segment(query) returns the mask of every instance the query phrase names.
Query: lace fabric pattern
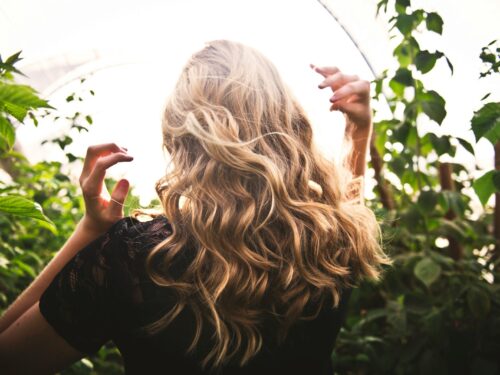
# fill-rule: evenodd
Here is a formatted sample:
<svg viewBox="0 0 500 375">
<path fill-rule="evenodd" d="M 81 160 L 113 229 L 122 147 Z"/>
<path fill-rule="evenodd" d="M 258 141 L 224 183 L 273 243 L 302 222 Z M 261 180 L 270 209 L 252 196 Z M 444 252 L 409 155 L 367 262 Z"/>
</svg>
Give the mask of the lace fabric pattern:
<svg viewBox="0 0 500 375">
<path fill-rule="evenodd" d="M 128 302 L 139 306 L 144 300 L 140 275 L 145 273 L 141 260 L 145 259 L 147 248 L 151 248 L 171 233 L 170 227 L 165 218 L 160 216 L 149 222 L 141 222 L 130 217 L 123 218 L 112 226 L 106 233 L 92 242 L 75 255 L 56 276 L 40 298 L 39 308 L 43 316 L 68 343 L 83 353 L 93 354 L 105 343 L 110 340 L 117 334 L 123 319 L 123 312 L 119 308 Z"/>
<path fill-rule="evenodd" d="M 200 375 L 213 373 L 200 367 L 200 355 L 212 349 L 212 332 L 209 327 L 205 327 L 195 353 L 186 353 L 195 331 L 196 322 L 189 310 L 185 310 L 158 336 L 144 337 L 137 334 L 137 329 L 160 318 L 176 304 L 176 295 L 171 290 L 156 285 L 149 277 L 145 268 L 145 260 L 151 249 L 172 233 L 172 227 L 165 216 L 159 216 L 150 221 L 144 222 L 128 217 L 117 222 L 103 235 L 78 252 L 55 277 L 41 296 L 39 306 L 41 313 L 60 336 L 76 349 L 87 355 L 95 354 L 102 345 L 112 339 L 124 357 L 125 374 L 181 374 Z M 324 308 L 317 319 L 297 322 L 282 345 L 276 345 L 272 325 L 264 325 L 264 347 L 247 366 L 241 367 L 231 364 L 221 370 L 220 374 L 295 373 L 332 374 L 330 356 L 335 340 L 345 316 L 350 290 L 346 290 L 337 309 Z M 180 260 L 170 271 L 181 273 L 189 263 L 192 255 L 192 249 L 187 248 Z"/>
</svg>

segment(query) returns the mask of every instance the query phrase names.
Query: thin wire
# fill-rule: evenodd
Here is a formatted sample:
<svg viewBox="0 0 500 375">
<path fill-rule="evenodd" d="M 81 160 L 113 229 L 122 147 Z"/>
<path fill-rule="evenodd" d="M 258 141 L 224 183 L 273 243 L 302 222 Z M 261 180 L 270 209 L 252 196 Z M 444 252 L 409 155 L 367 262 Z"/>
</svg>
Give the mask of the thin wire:
<svg viewBox="0 0 500 375">
<path fill-rule="evenodd" d="M 112 198 L 109 198 L 109 201 L 112 201 L 122 206 L 123 207 L 129 207 L 132 205 L 125 205 L 125 204 L 118 201 Z M 92 197 L 87 197 L 90 199 L 98 199 L 103 197 L 101 196 L 96 196 Z"/>
<path fill-rule="evenodd" d="M 356 40 L 346 27 L 339 19 L 328 4 L 327 4 L 325 0 L 317 0 L 320 5 L 330 14 L 345 33 L 355 46 L 370 70 L 374 78 L 379 77 L 375 70 L 368 58 L 357 42 Z M 386 94 L 383 92 L 380 93 L 384 99 L 388 106 L 389 105 L 389 101 Z"/>
<path fill-rule="evenodd" d="M 324 0 L 318 0 L 319 4 L 322 5 L 325 10 L 331 15 L 346 34 L 355 46 L 368 66 L 374 77 L 377 77 L 376 71 L 363 51 L 353 36 L 339 19 L 330 8 L 326 3 Z"/>
</svg>

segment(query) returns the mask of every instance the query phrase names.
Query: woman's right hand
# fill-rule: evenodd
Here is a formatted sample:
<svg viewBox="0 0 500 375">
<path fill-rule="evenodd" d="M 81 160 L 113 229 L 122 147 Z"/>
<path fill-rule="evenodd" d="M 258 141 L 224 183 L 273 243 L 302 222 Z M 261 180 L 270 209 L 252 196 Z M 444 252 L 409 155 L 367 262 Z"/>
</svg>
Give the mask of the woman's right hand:
<svg viewBox="0 0 500 375">
<path fill-rule="evenodd" d="M 344 113 L 346 120 L 346 132 L 351 134 L 355 133 L 364 132 L 370 133 L 372 125 L 372 111 L 370 105 L 370 85 L 369 81 L 363 80 L 356 75 L 347 75 L 341 72 L 339 68 L 335 67 L 318 67 L 312 64 L 311 68 L 325 79 L 317 86 L 321 89 L 330 87 L 334 94 L 330 99 L 331 105 L 330 110 L 338 110 Z"/>
<path fill-rule="evenodd" d="M 80 183 L 85 203 L 85 214 L 82 220 L 82 224 L 87 231 L 99 235 L 104 233 L 117 221 L 123 218 L 123 205 L 129 189 L 129 182 L 124 179 L 118 181 L 110 195 L 104 183 L 104 179 L 108 168 L 120 162 L 129 162 L 133 160 L 133 157 L 127 154 L 127 149 L 120 147 L 113 143 L 89 146 L 80 178 Z"/>
</svg>

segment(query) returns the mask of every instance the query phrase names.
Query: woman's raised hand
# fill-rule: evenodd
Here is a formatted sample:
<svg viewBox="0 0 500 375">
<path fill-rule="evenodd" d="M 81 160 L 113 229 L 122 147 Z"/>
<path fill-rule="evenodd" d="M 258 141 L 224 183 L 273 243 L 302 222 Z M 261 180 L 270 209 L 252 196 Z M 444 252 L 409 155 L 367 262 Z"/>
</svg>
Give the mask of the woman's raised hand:
<svg viewBox="0 0 500 375">
<path fill-rule="evenodd" d="M 311 68 L 325 79 L 317 86 L 321 89 L 330 87 L 333 91 L 333 95 L 330 99 L 331 105 L 330 110 L 338 110 L 344 113 L 346 117 L 346 131 L 350 133 L 356 131 L 371 130 L 371 124 L 372 113 L 370 105 L 370 84 L 367 80 L 362 80 L 356 75 L 348 75 L 341 72 L 339 68 L 335 67 L 318 67 L 312 64 Z"/>
<path fill-rule="evenodd" d="M 117 221 L 123 218 L 123 204 L 128 193 L 129 187 L 129 182 L 124 179 L 118 181 L 110 195 L 104 183 L 104 179 L 108 168 L 120 162 L 129 162 L 133 160 L 133 157 L 127 154 L 127 149 L 120 147 L 113 143 L 105 144 L 91 146 L 88 148 L 82 172 L 79 180 L 82 190 L 86 208 L 84 217 L 82 221 L 86 230 L 96 234 L 101 234 L 105 232 Z"/>
</svg>

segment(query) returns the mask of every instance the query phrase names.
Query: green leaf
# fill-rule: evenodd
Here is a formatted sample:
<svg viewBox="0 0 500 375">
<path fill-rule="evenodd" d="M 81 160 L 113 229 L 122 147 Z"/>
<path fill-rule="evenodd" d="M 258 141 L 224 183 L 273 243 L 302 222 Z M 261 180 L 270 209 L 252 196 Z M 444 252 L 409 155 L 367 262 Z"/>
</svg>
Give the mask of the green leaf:
<svg viewBox="0 0 500 375">
<path fill-rule="evenodd" d="M 22 59 L 20 56 L 20 55 L 22 51 L 19 51 L 14 54 L 8 57 L 6 61 L 5 62 L 6 64 L 13 65 L 22 60 Z"/>
<path fill-rule="evenodd" d="M 439 137 L 433 133 L 429 133 L 429 138 L 434 148 L 438 155 L 442 155 L 449 152 L 451 145 L 449 138 L 449 136 L 443 136 Z"/>
<path fill-rule="evenodd" d="M 7 152 L 11 150 L 15 142 L 15 130 L 9 120 L 2 116 L 0 116 L 0 152 Z"/>
<path fill-rule="evenodd" d="M 403 7 L 404 8 L 406 8 L 410 6 L 410 0 L 396 0 L 396 4 Z"/>
<path fill-rule="evenodd" d="M 404 96 L 404 91 L 405 87 L 413 85 L 414 81 L 411 73 L 408 69 L 404 68 L 399 68 L 396 72 L 393 78 L 390 80 L 389 85 L 396 95 L 400 97 Z"/>
<path fill-rule="evenodd" d="M 399 142 L 404 145 L 406 145 L 409 134 L 412 127 L 408 122 L 404 122 L 399 125 L 393 128 L 393 132 L 392 137 L 393 140 Z"/>
<path fill-rule="evenodd" d="M 440 232 L 444 236 L 448 237 L 449 236 L 454 238 L 458 240 L 459 241 L 463 241 L 465 237 L 466 239 L 467 234 L 463 228 L 454 221 L 445 219 L 446 218 L 440 218 L 439 220 Z"/>
<path fill-rule="evenodd" d="M 479 178 L 474 181 L 473 185 L 474 191 L 475 191 L 483 206 L 485 206 L 489 199 L 491 195 L 499 191 L 498 185 L 499 185 L 498 181 L 500 178 L 500 171 L 494 170 L 485 173 Z"/>
<path fill-rule="evenodd" d="M 393 55 L 398 59 L 399 63 L 402 68 L 406 68 L 409 64 L 413 62 L 413 60 L 417 54 L 420 50 L 420 47 L 418 43 L 415 38 L 412 37 L 405 39 L 394 49 Z"/>
<path fill-rule="evenodd" d="M 439 57 L 439 54 L 431 53 L 427 50 L 423 50 L 418 53 L 415 60 L 415 64 L 416 68 L 422 72 L 424 74 L 432 70 L 433 66 L 434 67 L 438 57 Z"/>
<path fill-rule="evenodd" d="M 445 101 L 436 91 L 430 90 L 432 91 L 422 92 L 418 93 L 417 98 L 420 102 L 423 112 L 432 120 L 436 121 L 440 125 L 441 125 L 446 115 Z"/>
<path fill-rule="evenodd" d="M 484 95 L 480 100 L 482 101 L 488 98 L 491 94 L 492 93 L 488 93 Z"/>
<path fill-rule="evenodd" d="M 395 95 L 401 98 L 404 96 L 405 85 L 404 85 L 393 79 L 389 81 L 389 87 L 391 88 Z M 394 108 L 392 108 L 390 109 L 394 111 Z"/>
<path fill-rule="evenodd" d="M 407 165 L 406 161 L 404 158 L 397 156 L 393 156 L 389 163 L 388 163 L 391 169 L 396 175 L 400 176 L 405 172 Z"/>
<path fill-rule="evenodd" d="M 446 255 L 440 253 L 436 251 L 431 251 L 430 253 L 430 257 L 437 262 L 441 264 L 446 267 L 448 267 L 453 266 L 455 262 L 454 259 Z"/>
<path fill-rule="evenodd" d="M 377 5 L 376 15 L 378 16 L 379 13 L 381 8 L 384 7 L 384 13 L 388 12 L 387 11 L 387 8 L 388 0 L 380 0 L 378 4 Z"/>
<path fill-rule="evenodd" d="M 418 207 L 422 210 L 424 214 L 431 214 L 434 209 L 438 201 L 438 197 L 436 193 L 431 190 L 427 190 L 429 191 L 422 191 L 419 196 L 417 201 Z"/>
<path fill-rule="evenodd" d="M 469 142 L 462 138 L 457 137 L 456 139 L 457 139 L 461 146 L 465 148 L 467 151 L 473 155 L 475 155 L 475 153 L 473 147 Z"/>
<path fill-rule="evenodd" d="M 9 114 L 15 118 L 20 122 L 24 122 L 23 121 L 26 116 L 28 112 L 28 109 L 21 107 L 11 103 L 4 103 L 4 110 Z"/>
<path fill-rule="evenodd" d="M 485 104 L 480 110 L 475 112 L 471 121 L 471 126 L 477 142 L 480 138 L 484 137 L 490 141 L 494 145 L 500 138 L 500 102 L 493 102 Z"/>
<path fill-rule="evenodd" d="M 389 300 L 386 302 L 387 318 L 387 323 L 399 334 L 405 334 L 407 329 L 407 315 L 404 307 L 404 295 L 400 295 L 397 300 Z"/>
<path fill-rule="evenodd" d="M 394 80 L 406 86 L 410 86 L 412 85 L 414 81 L 410 70 L 403 68 L 401 68 L 397 70 L 393 79 Z"/>
<path fill-rule="evenodd" d="M 89 115 L 88 114 L 85 118 L 88 123 L 88 124 L 92 124 L 93 122 L 93 120 L 91 116 Z"/>
<path fill-rule="evenodd" d="M 414 16 L 411 14 L 399 14 L 397 17 L 395 25 L 398 29 L 403 35 L 407 35 L 410 34 L 414 27 L 414 24 L 416 20 Z"/>
<path fill-rule="evenodd" d="M 482 319 L 486 317 L 490 311 L 491 305 L 491 301 L 489 295 L 483 290 L 479 288 L 475 287 L 471 287 L 467 292 L 467 304 L 470 310 L 474 316 L 478 319 Z"/>
<path fill-rule="evenodd" d="M 421 281 L 428 287 L 438 279 L 441 273 L 441 266 L 435 262 L 430 258 L 424 258 L 419 261 L 416 265 L 414 269 L 414 273 L 417 278 Z"/>
<path fill-rule="evenodd" d="M 7 84 L 0 82 L 0 110 L 4 110 L 13 116 L 19 121 L 22 122 L 29 109 L 44 108 L 53 108 L 44 100 L 40 99 L 34 90 L 28 86 L 11 84 Z"/>
<path fill-rule="evenodd" d="M 9 195 L 0 196 L 0 212 L 25 217 L 33 218 L 50 224 L 54 232 L 57 230 L 53 222 L 43 214 L 41 206 L 37 203 L 20 196 Z"/>
<path fill-rule="evenodd" d="M 442 34 L 443 26 L 443 21 L 440 15 L 434 12 L 432 12 L 427 14 L 426 21 L 426 25 L 428 30 L 438 33 L 438 34 Z"/>
<path fill-rule="evenodd" d="M 454 212 L 459 216 L 463 216 L 465 212 L 467 206 L 463 199 L 461 192 L 443 190 L 439 193 L 438 202 L 445 212 L 450 209 Z"/>
<path fill-rule="evenodd" d="M 454 71 L 454 69 L 453 65 L 449 59 L 448 57 L 444 56 L 448 66 L 450 70 L 452 75 L 453 75 Z"/>
<path fill-rule="evenodd" d="M 33 125 L 34 123 L 35 127 L 37 127 L 39 122 L 38 121 L 37 117 L 32 113 L 34 112 L 28 112 L 28 115 L 33 122 Z"/>
<path fill-rule="evenodd" d="M 8 72 L 14 72 L 16 73 L 24 76 L 24 74 L 15 68 L 13 65 L 22 60 L 21 56 L 20 58 L 21 51 L 18 51 L 18 52 L 8 57 L 6 61 L 4 63 L 1 58 L 0 56 L 0 69 L 3 69 Z"/>
<path fill-rule="evenodd" d="M 412 205 L 407 211 L 400 215 L 401 222 L 407 227 L 410 228 L 417 228 L 420 226 L 421 222 L 423 219 L 421 212 L 415 207 L 417 206 Z"/>
</svg>

